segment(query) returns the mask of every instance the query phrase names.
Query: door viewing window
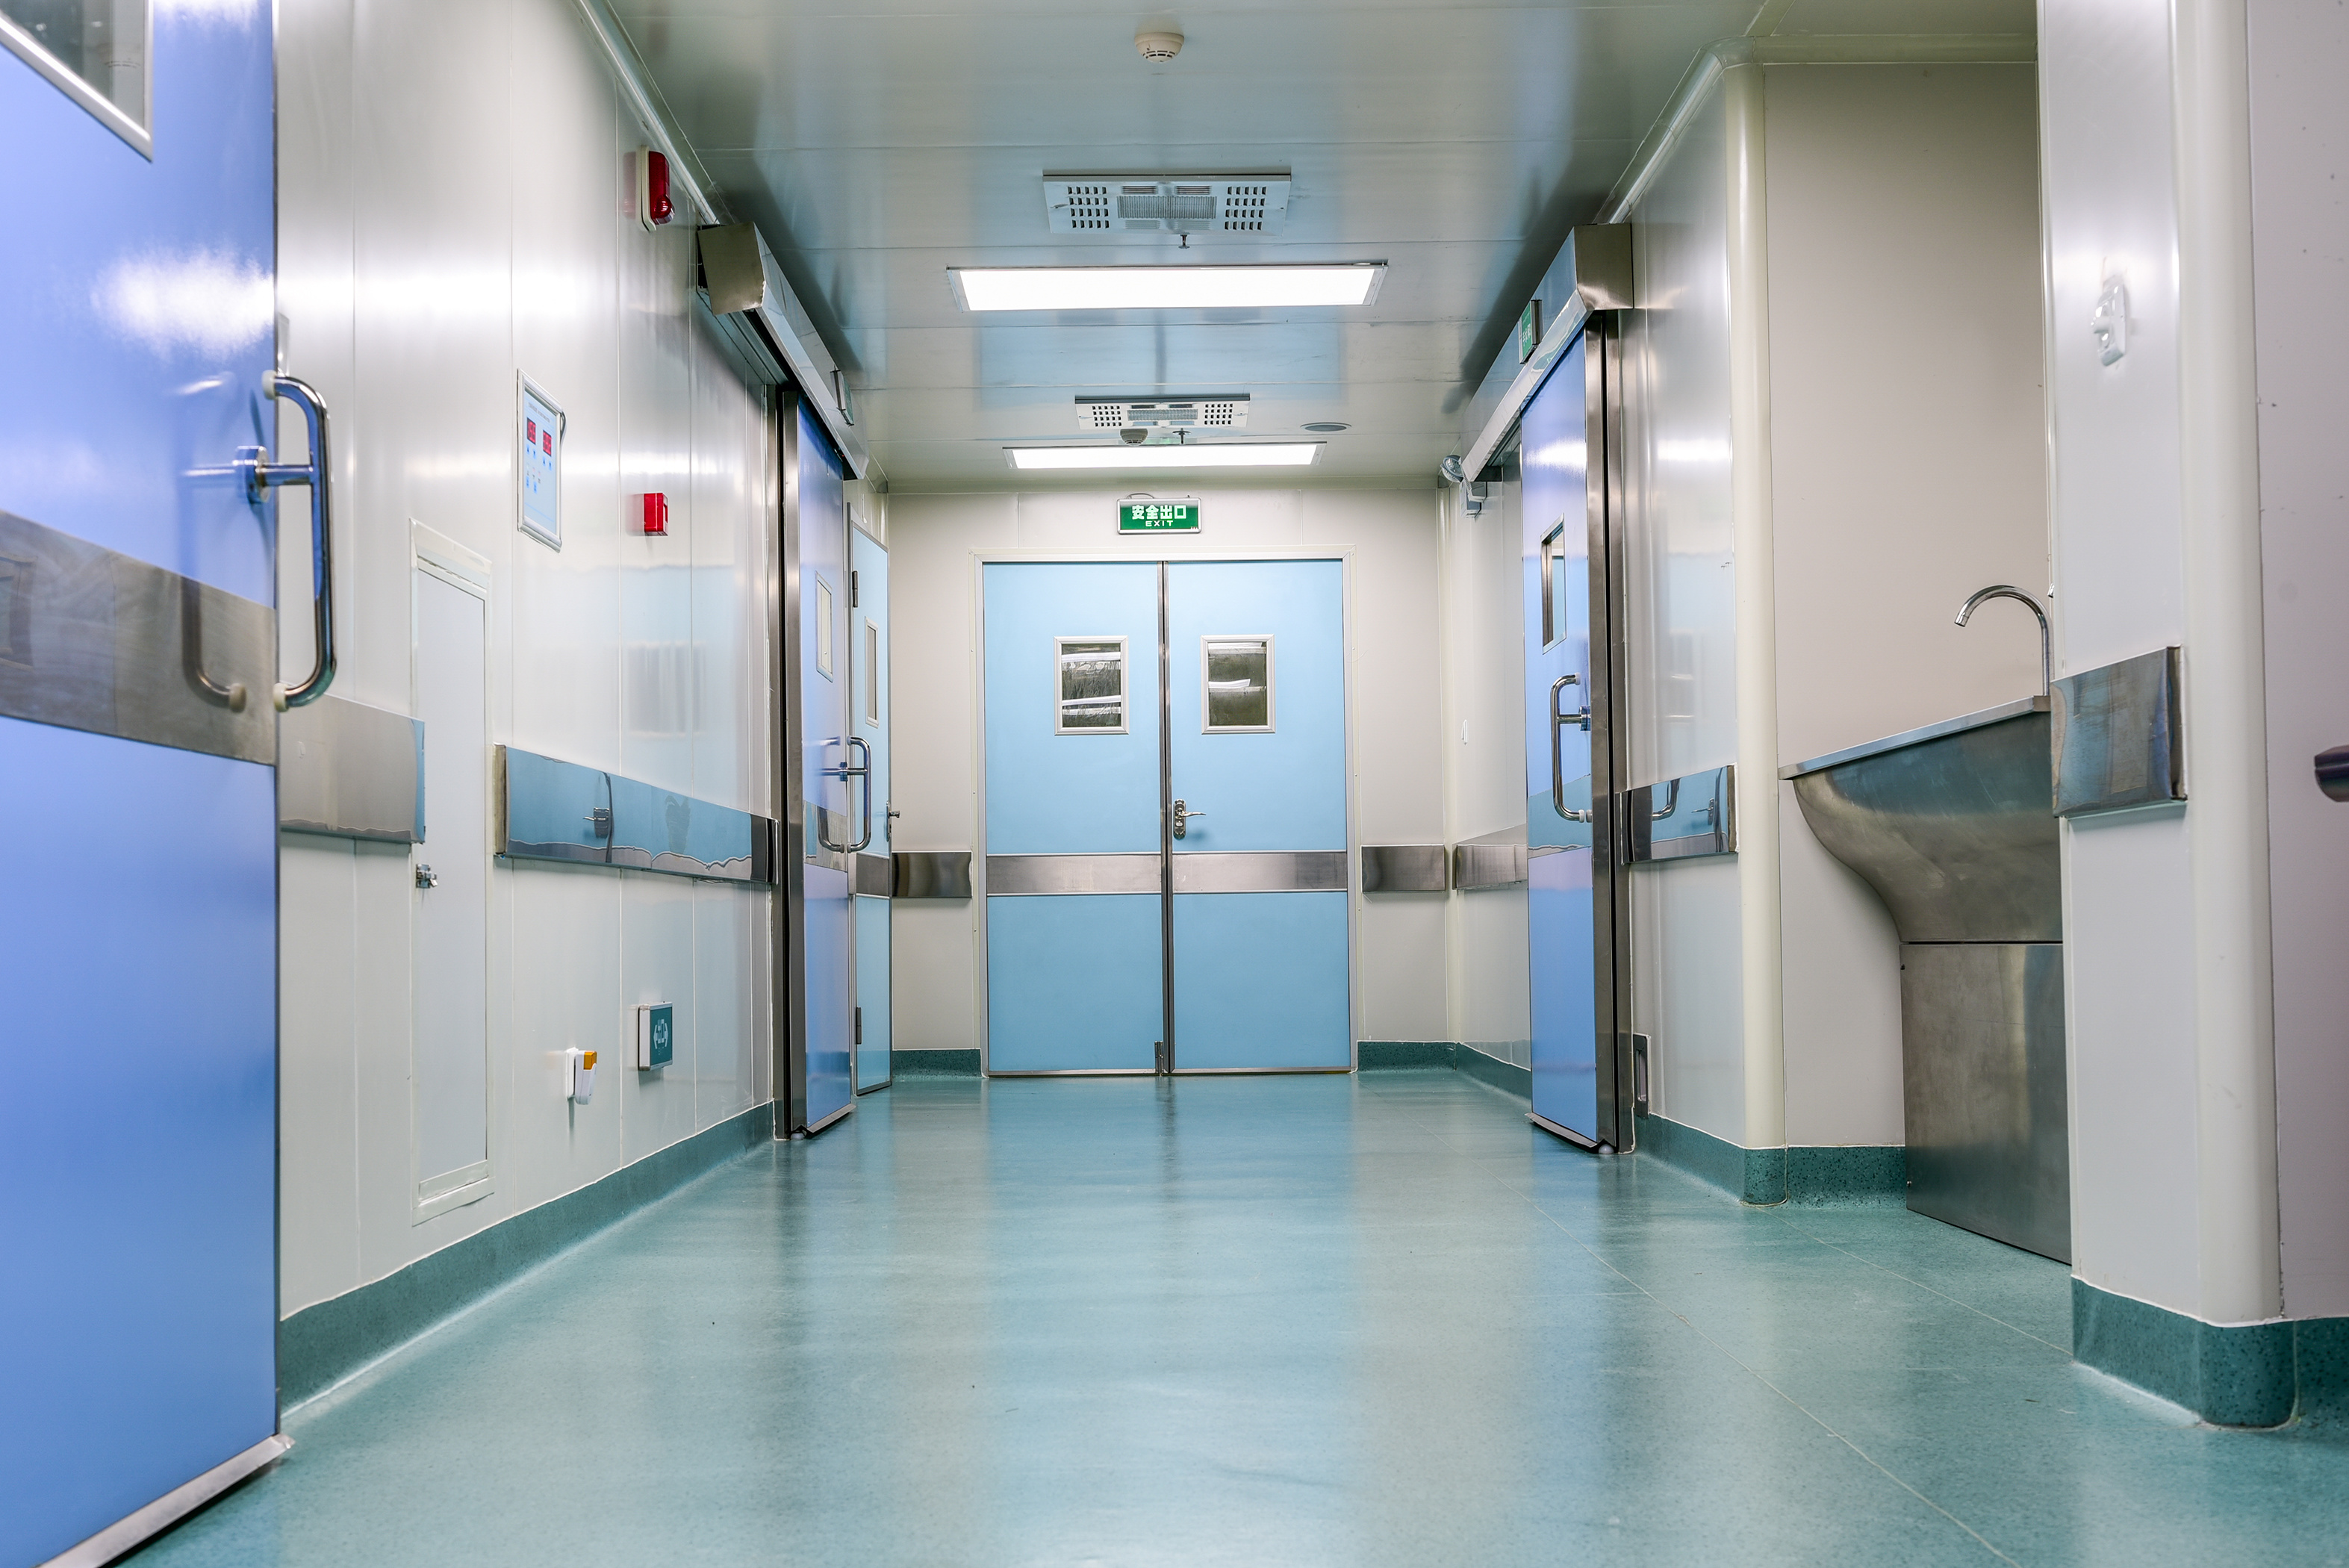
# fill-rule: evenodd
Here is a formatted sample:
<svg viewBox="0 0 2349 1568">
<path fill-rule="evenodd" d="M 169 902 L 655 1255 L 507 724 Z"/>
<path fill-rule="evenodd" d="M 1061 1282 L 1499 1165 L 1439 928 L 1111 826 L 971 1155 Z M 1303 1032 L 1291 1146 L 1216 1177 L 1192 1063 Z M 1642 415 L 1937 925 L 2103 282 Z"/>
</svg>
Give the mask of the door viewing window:
<svg viewBox="0 0 2349 1568">
<path fill-rule="evenodd" d="M 141 152 L 152 155 L 149 119 L 150 27 L 147 0 L 0 0 L 0 42 Z"/>
<path fill-rule="evenodd" d="M 1125 733 L 1127 727 L 1125 706 L 1126 641 L 1123 638 L 1087 638 L 1056 637 L 1056 733 Z"/>
<path fill-rule="evenodd" d="M 1566 597 L 1568 583 L 1564 541 L 1566 523 L 1562 519 L 1544 538 L 1540 546 L 1541 612 L 1542 647 L 1548 649 L 1566 638 L 1568 629 Z"/>
<path fill-rule="evenodd" d="M 1272 636 L 1210 636 L 1203 638 L 1203 733 L 1273 731 Z"/>
</svg>

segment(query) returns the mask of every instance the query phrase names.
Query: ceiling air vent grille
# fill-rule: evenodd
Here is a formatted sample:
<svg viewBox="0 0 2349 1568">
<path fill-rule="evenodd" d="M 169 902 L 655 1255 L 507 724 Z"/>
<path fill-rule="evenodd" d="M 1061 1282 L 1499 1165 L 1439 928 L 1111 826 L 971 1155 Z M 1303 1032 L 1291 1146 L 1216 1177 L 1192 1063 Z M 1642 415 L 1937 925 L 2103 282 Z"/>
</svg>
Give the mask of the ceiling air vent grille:
<svg viewBox="0 0 2349 1568">
<path fill-rule="evenodd" d="M 1081 430 L 1097 433 L 1131 428 L 1226 430 L 1247 429 L 1249 402 L 1247 394 L 1193 395 L 1146 399 L 1086 397 L 1074 399 Z"/>
<path fill-rule="evenodd" d="M 1064 192 L 1068 232 L 1106 232 L 1112 228 L 1112 200 L 1108 186 L 1101 184 L 1070 185 Z"/>
<path fill-rule="evenodd" d="M 1286 173 L 1237 176 L 1149 177 L 1099 175 L 1048 175 L 1043 179 L 1049 225 L 1055 233 L 1174 232 L 1188 234 L 1273 234 L 1282 231 L 1291 188 Z"/>
</svg>

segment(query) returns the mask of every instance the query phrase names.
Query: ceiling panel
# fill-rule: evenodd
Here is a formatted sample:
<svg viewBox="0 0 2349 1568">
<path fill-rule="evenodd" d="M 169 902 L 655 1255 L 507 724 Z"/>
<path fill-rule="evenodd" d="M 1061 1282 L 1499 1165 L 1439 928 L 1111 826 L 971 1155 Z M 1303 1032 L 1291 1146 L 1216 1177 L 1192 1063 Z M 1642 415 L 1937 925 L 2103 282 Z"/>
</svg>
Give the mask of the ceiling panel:
<svg viewBox="0 0 2349 1568">
<path fill-rule="evenodd" d="M 1569 226 L 1590 217 L 1700 50 L 1755 23 L 1817 31 L 2008 32 L 2030 27 L 2030 0 L 1661 0 L 1647 4 L 1442 5 L 1420 0 L 1264 0 L 1191 5 L 1154 19 L 1186 35 L 1178 58 L 1154 66 L 1134 51 L 1135 17 L 1082 0 L 901 0 L 823 5 L 772 0 L 616 0 L 616 7 L 671 110 L 735 213 L 757 222 L 850 374 L 876 459 L 900 490 L 1012 485 L 1002 442 L 1050 435 L 1075 392 L 1250 391 L 1267 431 L 1328 418 L 1355 426 L 1328 447 L 1316 479 L 1428 481 L 1455 440 L 1459 408 Z M 945 282 L 950 265 L 1160 262 L 1181 253 L 1174 236 L 1054 236 L 1047 231 L 1040 179 L 1046 170 L 1174 173 L 1288 170 L 1293 200 L 1282 234 L 1247 242 L 1195 237 L 1188 254 L 1201 261 L 1384 259 L 1391 268 L 1379 299 L 1367 307 L 1285 312 L 964 314 Z"/>
</svg>

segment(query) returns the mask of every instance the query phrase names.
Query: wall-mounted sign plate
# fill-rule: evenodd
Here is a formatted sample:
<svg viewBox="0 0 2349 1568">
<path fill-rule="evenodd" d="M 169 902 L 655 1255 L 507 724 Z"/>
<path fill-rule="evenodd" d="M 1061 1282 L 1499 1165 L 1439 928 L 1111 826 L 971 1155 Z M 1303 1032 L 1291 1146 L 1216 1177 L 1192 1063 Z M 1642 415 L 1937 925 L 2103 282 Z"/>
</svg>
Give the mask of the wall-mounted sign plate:
<svg viewBox="0 0 2349 1568">
<path fill-rule="evenodd" d="M 1522 365 L 1531 358 L 1541 342 L 1541 302 L 1537 298 L 1528 302 L 1519 318 L 1516 334 L 1516 355 L 1518 363 Z"/>
<path fill-rule="evenodd" d="M 642 1005 L 637 1008 L 638 1021 L 637 1067 L 643 1071 L 670 1066 L 674 1057 L 674 1004 Z"/>
<path fill-rule="evenodd" d="M 1199 531 L 1201 506 L 1196 500 L 1144 500 L 1123 501 L 1119 505 L 1118 530 L 1121 535 Z"/>
<path fill-rule="evenodd" d="M 559 552 L 562 547 L 560 474 L 563 439 L 566 420 L 563 409 L 526 377 L 521 378 L 517 423 L 518 454 L 518 523 L 523 531 Z"/>
</svg>

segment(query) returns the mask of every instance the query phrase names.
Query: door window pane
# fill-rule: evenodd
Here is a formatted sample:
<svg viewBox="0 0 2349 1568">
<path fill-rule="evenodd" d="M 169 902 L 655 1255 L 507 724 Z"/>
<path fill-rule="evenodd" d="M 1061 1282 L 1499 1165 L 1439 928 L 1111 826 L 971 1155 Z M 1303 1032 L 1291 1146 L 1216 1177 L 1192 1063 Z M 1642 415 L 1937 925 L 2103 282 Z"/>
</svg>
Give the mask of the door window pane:
<svg viewBox="0 0 2349 1568">
<path fill-rule="evenodd" d="M 148 120 L 150 27 L 147 0 L 0 0 L 0 41 L 143 151 Z"/>
<path fill-rule="evenodd" d="M 865 721 L 869 726 L 877 727 L 880 722 L 880 642 L 878 627 L 869 620 L 864 624 L 865 640 L 864 680 L 865 684 Z"/>
<path fill-rule="evenodd" d="M 1271 636 L 1210 636 L 1203 639 L 1205 732 L 1268 731 L 1273 728 L 1272 640 Z"/>
<path fill-rule="evenodd" d="M 834 667 L 833 629 L 834 598 L 830 584 L 819 576 L 816 580 L 816 663 L 819 672 L 827 678 L 833 678 Z"/>
<path fill-rule="evenodd" d="M 1125 639 L 1056 637 L 1056 733 L 1123 733 L 1126 728 Z"/>
</svg>

